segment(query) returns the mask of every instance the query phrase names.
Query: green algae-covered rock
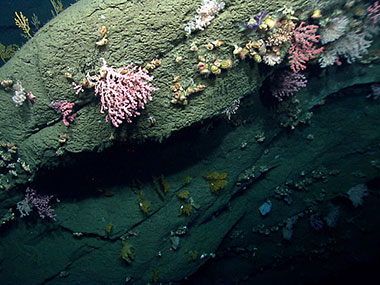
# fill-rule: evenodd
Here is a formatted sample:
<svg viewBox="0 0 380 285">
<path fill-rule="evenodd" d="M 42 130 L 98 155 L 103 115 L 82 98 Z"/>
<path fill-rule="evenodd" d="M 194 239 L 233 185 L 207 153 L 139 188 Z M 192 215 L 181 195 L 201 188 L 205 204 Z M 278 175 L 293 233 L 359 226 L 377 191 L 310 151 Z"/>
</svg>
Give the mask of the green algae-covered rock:
<svg viewBox="0 0 380 285">
<path fill-rule="evenodd" d="M 379 134 L 373 130 L 379 119 L 377 102 L 368 99 L 353 88 L 319 108 L 313 108 L 328 96 L 353 85 L 376 82 L 380 79 L 378 65 L 345 65 L 343 69 L 333 67 L 309 79 L 309 86 L 298 93 L 299 110 L 316 112 L 310 125 L 298 127 L 290 133 L 279 125 L 277 114 L 264 106 L 256 90 L 271 71 L 268 67 L 248 61 L 239 61 L 231 56 L 235 44 L 243 46 L 249 38 L 239 31 L 239 24 L 252 15 L 264 10 L 273 11 L 287 4 L 303 10 L 301 1 L 226 1 L 226 6 L 205 30 L 186 35 L 184 28 L 202 1 L 91 1 L 82 0 L 62 13 L 43 28 L 0 71 L 0 79 L 20 80 L 24 88 L 36 95 L 36 102 L 15 107 L 10 93 L 0 89 L 0 140 L 7 144 L 2 149 L 12 150 L 11 142 L 17 146 L 17 153 L 35 174 L 41 168 L 63 164 L 77 153 L 88 152 L 87 158 L 97 157 L 95 151 L 101 151 L 116 140 L 142 143 L 149 140 L 159 141 L 182 129 L 220 114 L 237 99 L 246 96 L 240 116 L 241 121 L 235 129 L 228 122 L 212 125 L 204 124 L 202 131 L 168 142 L 163 149 L 144 145 L 124 161 L 126 149 L 115 148 L 121 152 L 95 162 L 81 161 L 89 180 L 85 188 L 73 178 L 53 183 L 60 190 L 75 193 L 73 198 L 67 197 L 55 206 L 58 222 L 39 221 L 32 225 L 28 223 L 36 217 L 36 212 L 3 235 L 1 246 L 1 265 L 8 282 L 19 283 L 21 273 L 30 282 L 88 282 L 94 280 L 117 284 L 132 280 L 132 284 L 146 284 L 152 280 L 152 272 L 159 269 L 161 282 L 180 282 L 198 270 L 208 261 L 224 269 L 223 261 L 234 263 L 236 257 L 244 259 L 258 272 L 281 262 L 286 263 L 299 257 L 310 257 L 318 240 L 309 241 L 318 236 L 310 227 L 307 214 L 312 205 L 315 213 L 325 214 L 322 208 L 338 199 L 339 206 L 346 212 L 352 212 L 343 198 L 350 186 L 379 175 L 371 163 L 379 158 Z M 155 78 L 151 84 L 161 89 L 153 93 L 153 99 L 132 124 L 124 124 L 117 129 L 104 121 L 105 114 L 100 114 L 100 103 L 91 90 L 77 96 L 64 73 L 70 72 L 77 83 L 98 67 L 103 57 L 110 66 L 119 67 L 132 62 L 145 66 L 155 58 L 161 59 L 161 65 L 150 72 Z M 197 69 L 198 55 L 214 55 L 221 60 L 233 59 L 233 67 L 216 76 L 202 77 Z M 170 88 L 176 75 L 183 86 L 191 77 L 196 84 L 206 84 L 205 91 L 189 96 L 187 105 L 172 104 L 173 93 Z M 62 118 L 49 107 L 51 101 L 58 99 L 76 102 L 77 117 L 67 128 L 62 122 Z M 176 195 L 183 187 L 183 178 L 194 177 L 187 188 L 194 204 L 191 215 L 177 215 L 181 203 Z M 300 213 L 304 215 L 292 243 L 282 241 L 281 229 L 288 218 Z M 210 192 L 210 184 L 201 176 L 212 171 L 228 174 L 228 182 L 217 194 Z M 153 189 L 151 178 L 164 173 L 171 187 L 163 200 Z M 276 190 L 288 187 L 293 191 L 291 206 L 273 196 Z M 256 209 L 270 198 L 274 209 L 264 220 Z M 142 191 L 151 202 L 149 214 L 141 213 L 138 195 Z M 7 195 L 17 191 L 1 192 L 2 209 L 13 207 L 22 197 L 9 201 Z M 95 46 L 101 26 L 106 26 L 108 43 L 102 47 Z M 239 281 L 231 267 L 218 277 L 220 285 L 227 282 L 223 278 L 230 274 L 228 281 Z M 221 39 L 225 44 L 208 51 L 203 45 Z M 329 184 L 318 175 L 323 167 L 327 168 Z M 111 234 L 103 232 L 107 222 L 112 220 L 114 225 Z M 194 41 L 199 48 L 198 54 L 189 50 Z M 377 200 L 372 198 L 368 206 L 375 209 Z M 91 192 L 91 197 L 80 195 L 80 190 Z M 354 170 L 361 170 L 364 176 L 352 175 Z M 142 182 L 130 183 L 141 176 L 146 179 Z M 307 189 L 297 187 L 311 180 Z M 248 276 L 250 267 L 239 268 Z M 347 220 L 357 220 L 355 211 Z M 100 169 L 94 174 L 89 169 L 96 166 Z M 199 258 L 191 258 L 193 252 L 199 252 Z M 71 273 L 60 278 L 60 271 Z M 338 234 L 334 237 L 346 237 L 348 233 Z M 119 257 L 121 253 L 127 258 L 126 262 Z M 76 170 L 82 177 L 82 170 L 79 166 Z"/>
<path fill-rule="evenodd" d="M 218 76 L 201 76 L 196 68 L 199 53 L 205 55 L 208 51 L 204 45 L 216 40 L 225 42 L 219 49 L 208 52 L 222 61 L 232 58 L 234 44 L 242 45 L 246 42 L 238 31 L 239 24 L 245 21 L 248 16 L 263 10 L 272 10 L 282 7 L 286 1 L 266 1 L 262 3 L 253 1 L 227 1 L 226 6 L 204 31 L 197 31 L 188 36 L 184 29 L 187 24 L 195 15 L 200 3 L 193 1 L 111 1 L 97 2 L 82 0 L 61 13 L 37 32 L 7 64 L 0 69 L 0 80 L 11 79 L 15 82 L 19 80 L 26 92 L 32 92 L 36 99 L 35 103 L 27 102 L 17 108 L 11 99 L 13 92 L 0 89 L 0 104 L 2 108 L 0 124 L 0 140 L 16 144 L 19 156 L 26 160 L 33 173 L 43 165 L 50 166 L 63 161 L 67 152 L 78 153 L 85 151 L 100 150 L 111 144 L 110 139 L 134 142 L 140 142 L 148 139 L 160 141 L 174 132 L 219 114 L 235 100 L 252 92 L 262 80 L 256 65 L 250 65 L 246 62 L 239 63 L 235 60 L 233 67 Z M 161 59 L 161 66 L 150 72 L 155 78 L 152 84 L 160 89 L 153 93 L 153 100 L 147 104 L 140 117 L 134 119 L 133 124 L 125 124 L 117 129 L 110 124 L 104 122 L 105 114 L 100 113 L 100 103 L 91 90 L 76 96 L 69 79 L 64 76 L 69 72 L 78 83 L 85 78 L 86 73 L 94 71 L 99 67 L 100 58 L 104 58 L 109 66 L 120 67 L 132 62 L 143 66 L 154 59 Z M 175 76 L 180 76 L 180 83 L 193 81 L 197 84 L 206 85 L 206 89 L 190 98 L 187 106 L 172 105 L 173 92 L 169 89 Z M 62 123 L 61 118 L 49 105 L 54 100 L 65 100 L 76 103 L 75 110 L 77 114 L 74 122 L 68 128 Z M 99 47 L 95 44 L 100 38 L 100 30 L 104 25 L 107 29 L 108 44 Z M 190 48 L 195 42 L 200 48 L 198 52 L 192 52 Z M 59 143 L 61 135 L 66 137 L 65 143 Z M 302 1 L 293 1 L 295 7 Z M 175 61 L 177 57 L 183 58 L 180 62 Z M 154 118 L 154 124 L 147 118 Z"/>
</svg>

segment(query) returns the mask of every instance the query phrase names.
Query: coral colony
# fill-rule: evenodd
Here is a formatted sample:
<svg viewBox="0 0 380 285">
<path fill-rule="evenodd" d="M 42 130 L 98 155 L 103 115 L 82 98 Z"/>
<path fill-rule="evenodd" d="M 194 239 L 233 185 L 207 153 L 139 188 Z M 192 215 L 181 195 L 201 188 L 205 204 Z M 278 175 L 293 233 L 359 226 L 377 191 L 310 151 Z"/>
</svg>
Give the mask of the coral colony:
<svg viewBox="0 0 380 285">
<path fill-rule="evenodd" d="M 56 112 L 61 114 L 63 115 L 63 119 L 62 120 L 65 126 L 69 126 L 74 120 L 76 115 L 77 114 L 72 112 L 74 111 L 72 110 L 75 105 L 75 103 L 71 103 L 66 101 L 67 100 L 55 100 L 50 103 L 50 107 L 56 111 Z"/>
<path fill-rule="evenodd" d="M 285 98 L 293 95 L 302 88 L 306 86 L 307 82 L 306 78 L 303 74 L 299 73 L 294 73 L 287 70 L 277 76 L 276 75 L 272 81 L 273 83 L 271 90 L 273 97 L 281 101 Z"/>
<path fill-rule="evenodd" d="M 202 5 L 201 7 L 197 9 L 197 14 L 188 24 L 185 28 L 185 31 L 189 34 L 196 30 L 204 30 L 210 23 L 215 17 L 219 12 L 221 10 L 225 7 L 225 3 L 223 2 L 219 2 L 215 0 L 204 0 L 202 1 Z"/>
<path fill-rule="evenodd" d="M 15 106 L 20 106 L 23 104 L 27 97 L 26 98 L 26 93 L 23 87 L 22 86 L 21 82 L 18 79 L 17 82 L 13 85 L 14 93 L 13 97 L 12 98 L 13 102 L 17 105 Z"/>
<path fill-rule="evenodd" d="M 308 62 L 318 56 L 319 65 L 323 68 L 334 64 L 341 65 L 341 59 L 345 58 L 348 64 L 354 62 L 367 53 L 372 41 L 368 40 L 379 31 L 380 6 L 378 0 L 371 5 L 367 7 L 362 30 L 349 26 L 350 19 L 344 15 L 335 16 L 322 25 L 320 35 L 316 35 L 319 25 L 308 25 L 302 21 L 297 25 L 293 10 L 284 8 L 280 14 L 271 15 L 266 11 L 262 11 L 248 19 L 243 25 L 254 32 L 254 39 L 250 40 L 244 47 L 234 46 L 233 55 L 241 59 L 251 58 L 258 63 L 262 62 L 270 66 L 279 65 L 288 54 L 289 65 L 294 75 L 284 71 L 276 77 L 276 81 L 271 88 L 271 94 L 281 102 L 285 98 L 293 95 L 307 84 L 306 76 L 297 72 L 305 69 Z M 72 83 L 76 96 L 84 92 L 84 88 L 95 87 L 95 95 L 100 95 L 101 105 L 101 113 L 106 113 L 106 121 L 110 120 L 113 126 L 118 127 L 124 121 L 131 123 L 133 118 L 140 115 L 140 110 L 145 108 L 146 103 L 152 99 L 151 93 L 159 89 L 148 83 L 154 79 L 144 70 L 131 64 L 117 69 L 107 65 L 103 58 L 103 65 L 96 75 L 86 75 L 87 84 Z M 225 2 L 220 2 L 216 0 L 202 0 L 202 4 L 197 10 L 197 14 L 187 23 L 185 30 L 189 36 L 193 31 L 204 30 L 225 6 Z M 63 115 L 63 122 L 67 127 L 74 121 L 76 114 L 72 111 L 75 104 L 64 100 L 54 100 L 50 105 L 56 112 Z M 35 96 L 31 93 L 26 93 L 19 80 L 13 85 L 14 95 L 11 99 L 20 107 L 27 97 L 34 104 Z M 322 15 L 316 10 L 311 18 L 318 19 Z M 103 38 L 107 30 L 103 25 L 101 33 Z M 198 50 L 197 46 L 192 46 L 193 52 Z M 72 80 L 72 75 L 68 73 L 67 78 Z M 215 46 L 209 44 L 207 49 L 211 49 Z M 216 71 L 220 72 L 220 68 L 215 66 Z M 324 46 L 317 46 L 320 42 Z M 202 70 L 200 74 L 207 74 Z M 184 106 L 188 101 L 184 100 Z"/>
<path fill-rule="evenodd" d="M 330 42 L 332 42 L 338 39 L 345 34 L 345 30 L 347 25 L 349 24 L 349 20 L 347 17 L 343 16 L 332 18 L 329 22 L 324 28 L 320 29 L 320 39 L 322 44 L 324 45 Z"/>
<path fill-rule="evenodd" d="M 17 80 L 15 84 L 13 86 L 14 94 L 12 97 L 13 102 L 15 103 L 16 107 L 21 106 L 25 101 L 27 97 L 33 104 L 35 101 L 35 96 L 30 92 L 26 93 L 23 87 L 22 86 L 21 81 Z M 13 82 L 9 80 L 9 85 L 12 85 Z M 3 80 L 2 84 L 3 86 L 3 82 L 4 82 Z"/>
<path fill-rule="evenodd" d="M 363 204 L 363 198 L 368 195 L 368 189 L 366 185 L 364 184 L 359 184 L 351 188 L 347 191 L 348 197 L 351 201 L 354 207 L 357 207 Z"/>
<path fill-rule="evenodd" d="M 43 196 L 36 193 L 36 191 L 28 187 L 25 192 L 25 198 L 17 203 L 17 208 L 20 213 L 20 218 L 28 215 L 32 212 L 33 208 L 36 208 L 40 218 L 44 219 L 47 217 L 55 221 L 57 216 L 54 213 L 54 211 L 49 204 L 50 201 L 53 197 L 53 195 L 48 196 L 46 195 Z"/>
<path fill-rule="evenodd" d="M 263 21 L 267 15 L 268 13 L 267 11 L 263 11 L 258 15 L 251 18 L 249 20 L 246 24 L 247 28 L 254 30 L 257 30 L 259 26 L 263 23 Z"/>
<path fill-rule="evenodd" d="M 291 46 L 289 50 L 289 61 L 293 72 L 298 72 L 298 71 L 306 69 L 305 63 L 319 54 L 323 51 L 324 47 L 316 48 L 313 44 L 318 42 L 320 36 L 315 34 L 318 27 L 317 25 L 310 25 L 304 26 L 305 22 L 301 22 L 299 26 L 293 31 L 293 36 L 291 42 Z"/>
<path fill-rule="evenodd" d="M 376 24 L 380 23 L 380 6 L 379 1 L 377 1 L 371 5 L 367 8 L 368 16 L 368 17 L 371 21 L 373 25 L 378 25 Z"/>
<path fill-rule="evenodd" d="M 152 100 L 151 93 L 159 89 L 149 84 L 149 82 L 153 80 L 153 76 L 151 76 L 131 64 L 125 67 L 115 69 L 112 67 L 107 66 L 105 61 L 103 58 L 103 65 L 100 70 L 100 76 L 87 76 L 87 80 L 94 85 L 95 91 L 95 95 L 100 95 L 101 99 L 101 112 L 103 113 L 107 111 L 106 121 L 110 120 L 115 127 L 118 127 L 124 120 L 130 123 L 132 122 L 131 118 L 140 115 L 139 109 L 144 109 L 148 100 Z"/>
</svg>

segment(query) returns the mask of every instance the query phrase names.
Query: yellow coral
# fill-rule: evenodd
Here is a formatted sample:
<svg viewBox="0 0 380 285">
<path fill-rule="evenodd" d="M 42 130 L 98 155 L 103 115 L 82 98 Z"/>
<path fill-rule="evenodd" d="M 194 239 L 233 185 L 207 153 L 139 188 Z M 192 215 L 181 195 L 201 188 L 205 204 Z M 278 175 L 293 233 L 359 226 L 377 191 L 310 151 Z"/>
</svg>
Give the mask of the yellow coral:
<svg viewBox="0 0 380 285">
<path fill-rule="evenodd" d="M 215 75 L 217 75 L 221 73 L 221 69 L 217 66 L 216 65 L 212 65 L 211 68 L 211 72 Z"/>
<path fill-rule="evenodd" d="M 148 214 L 150 210 L 150 208 L 151 202 L 148 200 L 144 200 L 144 194 L 141 190 L 140 192 L 137 201 L 138 204 L 141 210 L 144 214 Z"/>
<path fill-rule="evenodd" d="M 126 262 L 130 264 L 134 259 L 134 249 L 132 245 L 125 241 L 123 241 L 123 245 L 121 251 L 121 258 L 125 260 Z"/>
<path fill-rule="evenodd" d="M 231 68 L 233 63 L 231 59 L 225 59 L 227 60 L 222 60 L 220 64 L 220 68 L 225 69 L 229 69 Z"/>
<path fill-rule="evenodd" d="M 21 11 L 19 15 L 17 12 L 15 12 L 16 18 L 14 18 L 16 26 L 22 29 L 24 33 L 25 33 L 27 37 L 32 38 L 29 31 L 30 31 L 29 21 L 28 18 L 23 15 Z"/>
<path fill-rule="evenodd" d="M 185 186 L 191 183 L 192 179 L 192 177 L 191 176 L 187 176 L 183 179 L 182 184 L 182 186 Z"/>
<path fill-rule="evenodd" d="M 112 230 L 113 226 L 112 222 L 111 222 L 107 224 L 105 228 L 105 233 L 106 231 L 107 236 L 109 236 Z"/>
<path fill-rule="evenodd" d="M 63 5 L 61 1 L 62 0 L 50 0 L 51 3 L 53 7 L 54 11 L 52 9 L 51 12 L 53 16 L 54 17 L 58 15 L 59 13 L 63 11 Z"/>
<path fill-rule="evenodd" d="M 228 182 L 226 179 L 227 175 L 227 173 L 223 173 L 219 174 L 218 172 L 214 171 L 204 175 L 203 177 L 210 182 L 210 188 L 213 193 L 215 193 L 219 191 L 220 190 L 224 189 Z"/>
<path fill-rule="evenodd" d="M 227 185 L 228 181 L 226 180 L 217 180 L 213 181 L 210 181 L 210 187 L 212 192 L 215 193 L 219 191 L 220 190 L 225 189 L 223 188 Z"/>
<path fill-rule="evenodd" d="M 153 277 L 152 279 L 154 283 L 157 283 L 159 279 L 159 272 L 158 268 L 155 268 L 153 272 Z"/>
<path fill-rule="evenodd" d="M 316 19 L 318 19 L 322 17 L 322 14 L 320 9 L 318 9 L 314 11 L 311 17 L 311 18 Z"/>
<path fill-rule="evenodd" d="M 193 208 L 191 204 L 183 203 L 180 207 L 179 214 L 177 215 L 182 216 L 180 215 L 187 214 L 185 215 L 190 216 L 192 212 L 192 208 Z"/>
<path fill-rule="evenodd" d="M 189 251 L 190 255 L 188 258 L 188 262 L 191 263 L 189 262 L 193 262 L 197 260 L 198 260 L 199 256 L 199 254 L 197 250 L 191 250 L 193 251 Z"/>
<path fill-rule="evenodd" d="M 226 173 L 219 174 L 219 173 L 215 171 L 207 173 L 203 177 L 207 180 L 213 180 L 224 179 L 228 176 L 227 175 Z"/>
<path fill-rule="evenodd" d="M 166 195 L 166 194 L 170 188 L 169 184 L 168 184 L 164 175 L 160 175 L 159 177 L 153 177 L 153 180 L 154 188 L 159 195 L 163 201 Z"/>
<path fill-rule="evenodd" d="M 187 190 L 185 190 L 177 194 L 178 198 L 182 199 L 184 200 L 189 198 L 190 194 L 191 193 Z"/>
<path fill-rule="evenodd" d="M 6 46 L 1 43 L 0 44 L 0 56 L 4 63 L 6 62 L 6 59 L 8 59 L 12 57 L 16 52 L 18 50 L 19 46 L 15 44 L 13 44 Z"/>
<path fill-rule="evenodd" d="M 274 28 L 276 24 L 276 20 L 274 19 L 270 16 L 268 17 L 264 20 L 264 22 L 268 27 L 270 29 Z"/>
</svg>

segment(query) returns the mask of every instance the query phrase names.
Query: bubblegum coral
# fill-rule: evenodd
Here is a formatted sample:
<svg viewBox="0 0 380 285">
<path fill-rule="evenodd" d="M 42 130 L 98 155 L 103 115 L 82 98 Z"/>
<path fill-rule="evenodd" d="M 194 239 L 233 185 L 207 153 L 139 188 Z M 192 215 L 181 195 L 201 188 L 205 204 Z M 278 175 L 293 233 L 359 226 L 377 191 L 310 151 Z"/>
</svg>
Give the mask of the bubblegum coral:
<svg viewBox="0 0 380 285">
<path fill-rule="evenodd" d="M 293 36 L 291 40 L 291 46 L 289 50 L 290 55 L 288 59 L 290 59 L 291 69 L 295 72 L 306 69 L 305 63 L 323 51 L 324 47 L 317 48 L 313 45 L 319 41 L 319 35 L 315 35 L 316 31 L 319 27 L 318 25 L 311 25 L 303 26 L 306 22 L 301 22 L 299 26 L 293 31 Z"/>
<path fill-rule="evenodd" d="M 75 118 L 76 114 L 77 113 L 73 113 L 73 110 L 72 110 L 75 105 L 75 103 L 71 103 L 66 101 L 67 100 L 55 100 L 50 103 L 50 107 L 54 109 L 57 113 L 61 113 L 63 115 L 63 119 L 62 120 L 65 126 L 69 126 L 70 122 L 73 122 Z"/>
<path fill-rule="evenodd" d="M 101 95 L 101 113 L 107 112 L 106 121 L 110 120 L 115 127 L 118 127 L 124 120 L 130 123 L 132 122 L 131 118 L 140 115 L 139 109 L 143 109 L 148 100 L 152 100 L 151 93 L 152 92 L 159 89 L 149 84 L 149 82 L 153 80 L 153 76 L 150 76 L 146 73 L 132 64 L 117 69 L 107 66 L 105 61 L 103 58 L 103 65 L 100 70 L 100 76 L 95 78 L 87 75 L 87 79 L 95 86 L 95 95 Z"/>
</svg>

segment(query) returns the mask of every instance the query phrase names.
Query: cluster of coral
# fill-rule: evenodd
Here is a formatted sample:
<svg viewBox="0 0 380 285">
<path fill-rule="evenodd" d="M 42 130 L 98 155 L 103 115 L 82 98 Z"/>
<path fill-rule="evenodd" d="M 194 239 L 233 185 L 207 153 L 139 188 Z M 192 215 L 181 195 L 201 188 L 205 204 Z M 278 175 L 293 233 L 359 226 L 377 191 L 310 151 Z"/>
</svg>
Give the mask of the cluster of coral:
<svg viewBox="0 0 380 285">
<path fill-rule="evenodd" d="M 204 30 L 210 23 L 215 17 L 219 12 L 221 10 L 225 7 L 225 3 L 223 2 L 219 2 L 215 0 L 203 0 L 201 6 L 197 9 L 197 13 L 195 17 L 190 21 L 188 23 L 186 27 L 185 26 L 185 31 L 189 34 L 196 30 Z"/>
<path fill-rule="evenodd" d="M 11 143 L 0 142 L 0 189 L 7 190 L 13 187 L 19 183 L 23 183 L 23 182 L 28 179 L 24 179 L 31 176 L 31 170 L 28 164 L 18 156 L 17 152 L 17 148 L 15 144 Z"/>
<path fill-rule="evenodd" d="M 246 24 L 246 28 L 252 31 L 251 34 L 252 39 L 242 47 L 235 45 L 234 54 L 243 60 L 248 56 L 258 63 L 263 62 L 270 66 L 274 66 L 280 64 L 288 53 L 292 71 L 297 72 L 306 68 L 305 63 L 322 52 L 323 48 L 317 48 L 314 44 L 319 42 L 319 35 L 316 35 L 317 25 L 305 25 L 303 21 L 297 26 L 296 19 L 294 15 L 294 11 L 287 9 L 271 16 L 265 11 L 256 16 L 250 18 Z"/>
<path fill-rule="evenodd" d="M 205 85 L 201 84 L 196 85 L 193 81 L 194 80 L 188 80 L 181 84 L 179 75 L 178 77 L 177 75 L 173 80 L 173 84 L 170 88 L 173 93 L 173 98 L 171 101 L 172 104 L 188 105 L 188 96 L 203 91 L 206 87 Z"/>
</svg>

